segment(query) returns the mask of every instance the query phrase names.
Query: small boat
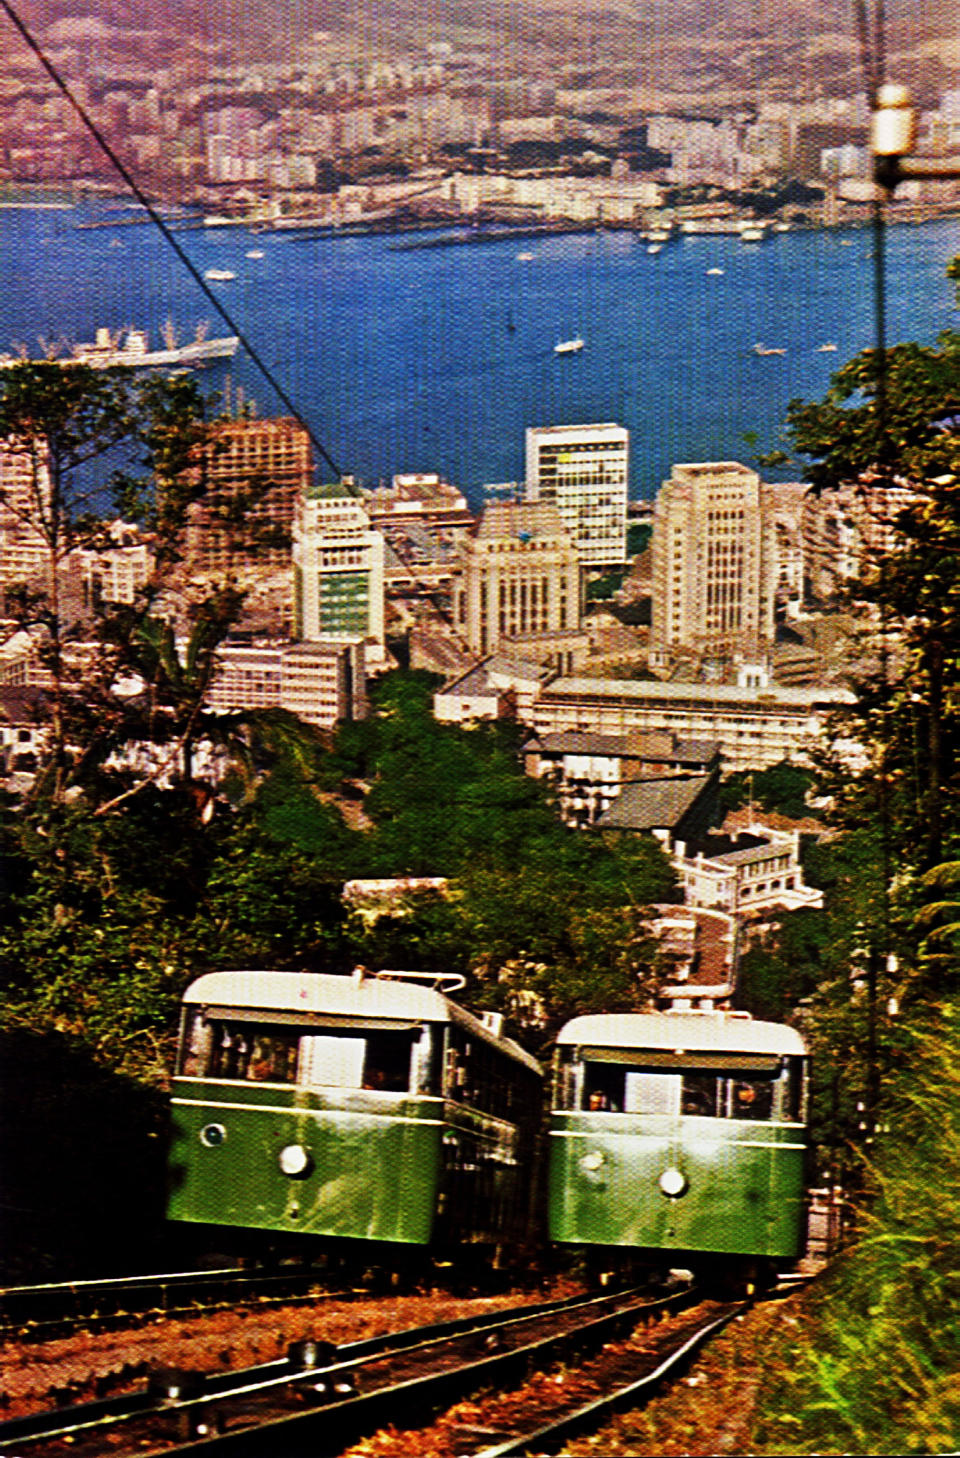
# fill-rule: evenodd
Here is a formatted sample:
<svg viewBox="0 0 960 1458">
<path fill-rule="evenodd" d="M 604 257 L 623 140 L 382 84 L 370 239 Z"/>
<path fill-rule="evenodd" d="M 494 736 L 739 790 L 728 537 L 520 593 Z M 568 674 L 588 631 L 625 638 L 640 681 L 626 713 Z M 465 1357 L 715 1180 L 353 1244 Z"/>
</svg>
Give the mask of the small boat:
<svg viewBox="0 0 960 1458">
<path fill-rule="evenodd" d="M 245 256 L 249 259 L 254 259 L 258 260 L 264 258 L 264 250 L 256 248 L 247 251 Z"/>
<path fill-rule="evenodd" d="M 739 230 L 739 235 L 742 242 L 763 242 L 767 234 L 762 226 L 742 225 Z"/>
<path fill-rule="evenodd" d="M 205 271 L 204 276 L 205 280 L 212 282 L 223 282 L 232 281 L 236 278 L 236 274 L 232 271 L 218 268 L 210 268 Z"/>
<path fill-rule="evenodd" d="M 756 342 L 752 347 L 753 353 L 759 356 L 781 356 L 785 355 L 787 351 L 784 347 L 769 347 L 760 342 Z"/>
<path fill-rule="evenodd" d="M 824 353 L 829 353 L 836 352 L 838 348 L 837 344 L 834 342 L 826 342 L 816 347 L 815 352 Z"/>
<path fill-rule="evenodd" d="M 726 270 L 720 267 L 713 267 L 705 271 L 707 276 L 722 276 Z"/>
<path fill-rule="evenodd" d="M 658 243 L 653 243 L 648 245 L 646 251 L 648 255 L 658 255 L 662 250 L 664 244 Z"/>
<path fill-rule="evenodd" d="M 585 341 L 580 336 L 559 342 L 554 347 L 554 353 L 560 355 L 574 354 L 579 352 L 583 349 Z"/>
<path fill-rule="evenodd" d="M 535 257 L 535 253 L 524 251 L 517 254 L 516 257 L 517 261 L 524 261 L 522 262 L 532 261 Z"/>
</svg>

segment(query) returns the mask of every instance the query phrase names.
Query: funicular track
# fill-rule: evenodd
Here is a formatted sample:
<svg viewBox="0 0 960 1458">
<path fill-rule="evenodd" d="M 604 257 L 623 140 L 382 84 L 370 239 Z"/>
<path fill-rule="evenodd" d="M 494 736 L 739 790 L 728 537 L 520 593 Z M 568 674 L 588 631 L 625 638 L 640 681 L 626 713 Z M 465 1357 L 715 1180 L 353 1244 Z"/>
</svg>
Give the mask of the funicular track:
<svg viewBox="0 0 960 1458">
<path fill-rule="evenodd" d="M 262 1305 L 320 1300 L 334 1295 L 341 1300 L 367 1293 L 332 1289 L 324 1273 L 306 1268 L 283 1268 L 266 1272 L 231 1268 L 178 1272 L 0 1288 L 0 1340 L 43 1341 L 71 1334 L 80 1324 L 89 1331 L 114 1329 L 154 1313 L 163 1316 L 199 1314 L 247 1302 Z"/>
<path fill-rule="evenodd" d="M 520 1307 L 397 1332 L 335 1347 L 322 1341 L 293 1343 L 289 1357 L 232 1373 L 161 1373 L 138 1392 L 0 1423 L 0 1452 L 21 1455 L 67 1453 L 81 1440 L 85 1454 L 139 1452 L 302 1454 L 304 1442 L 318 1453 L 337 1453 L 357 1437 L 386 1425 L 415 1426 L 481 1387 L 521 1382 L 530 1370 L 596 1347 L 629 1332 L 639 1323 L 682 1308 L 698 1298 L 686 1285 L 654 1297 L 638 1288 Z"/>
</svg>

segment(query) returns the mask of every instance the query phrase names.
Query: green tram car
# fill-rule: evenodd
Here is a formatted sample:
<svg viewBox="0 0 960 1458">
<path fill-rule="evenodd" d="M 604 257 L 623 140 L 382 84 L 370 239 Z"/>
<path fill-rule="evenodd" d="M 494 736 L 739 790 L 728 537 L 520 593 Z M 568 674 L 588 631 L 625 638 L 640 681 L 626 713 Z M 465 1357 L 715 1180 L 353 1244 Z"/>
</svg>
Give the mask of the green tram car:
<svg viewBox="0 0 960 1458">
<path fill-rule="evenodd" d="M 625 1247 L 636 1257 L 698 1267 L 738 1263 L 727 1258 L 744 1257 L 757 1269 L 795 1260 L 805 1237 L 806 1049 L 796 1030 L 737 1013 L 667 1012 L 578 1017 L 559 1032 L 549 1133 L 548 1219 L 550 1239 L 569 1246 L 594 1247 L 592 1257 L 622 1265 Z"/>
<path fill-rule="evenodd" d="M 501 1035 L 496 1016 L 474 1017 L 416 974 L 336 975 L 273 971 L 236 971 L 202 975 L 185 993 L 179 1055 L 172 1091 L 172 1130 L 167 1214 L 173 1220 L 323 1240 L 327 1251 L 377 1264 L 389 1250 L 421 1248 L 436 1258 L 466 1245 L 521 1248 L 529 1230 L 542 1094 L 542 1069 L 518 1045 Z"/>
</svg>

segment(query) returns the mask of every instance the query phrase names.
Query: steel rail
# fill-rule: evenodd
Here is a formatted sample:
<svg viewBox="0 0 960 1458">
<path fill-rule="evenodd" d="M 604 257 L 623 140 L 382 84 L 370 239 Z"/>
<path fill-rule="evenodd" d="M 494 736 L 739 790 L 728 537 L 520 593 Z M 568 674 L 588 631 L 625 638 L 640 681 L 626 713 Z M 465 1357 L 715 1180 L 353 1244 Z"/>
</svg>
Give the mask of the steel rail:
<svg viewBox="0 0 960 1458">
<path fill-rule="evenodd" d="M 413 1350 L 474 1333 L 503 1330 L 546 1315 L 585 1308 L 636 1294 L 637 1287 L 623 1291 L 594 1296 L 579 1296 L 466 1316 L 422 1327 L 415 1327 L 336 1346 L 336 1362 L 307 1368 L 293 1365 L 290 1358 L 280 1358 L 236 1371 L 200 1375 L 203 1392 L 172 1404 L 146 1389 L 0 1421 L 0 1445 L 10 1441 L 31 1442 L 77 1434 L 176 1409 L 185 1413 L 201 1409 L 214 1402 L 267 1393 L 274 1388 L 350 1373 L 357 1367 L 396 1353 Z M 646 1303 L 652 1309 L 676 1298 L 676 1294 Z"/>
<path fill-rule="evenodd" d="M 320 1458 L 339 1453 L 352 1442 L 386 1424 L 416 1426 L 426 1412 L 439 1411 L 484 1386 L 524 1376 L 530 1369 L 587 1347 L 598 1346 L 628 1330 L 652 1311 L 689 1300 L 693 1293 L 687 1289 L 664 1298 L 640 1301 L 590 1320 L 564 1332 L 555 1332 L 513 1348 L 442 1370 L 384 1386 L 304 1412 L 272 1418 L 167 1449 L 171 1457 L 232 1458 L 301 1458 L 306 1450 Z M 623 1298 L 625 1292 L 592 1299 L 591 1304 Z"/>
<path fill-rule="evenodd" d="M 474 1458 L 509 1458 L 532 1451 L 538 1454 L 556 1452 L 560 1445 L 575 1434 L 598 1423 L 619 1409 L 651 1397 L 665 1379 L 678 1375 L 690 1357 L 750 1304 L 745 1301 L 732 1310 L 709 1322 L 688 1337 L 651 1372 L 547 1424 L 493 1446 L 484 1447 Z"/>
<path fill-rule="evenodd" d="M 78 1322 L 91 1322 L 105 1328 L 127 1318 L 154 1310 L 169 1315 L 198 1310 L 197 1302 L 206 1298 L 207 1310 L 244 1295 L 272 1301 L 297 1300 L 305 1288 L 315 1296 L 324 1276 L 316 1271 L 294 1270 L 253 1273 L 234 1268 L 211 1271 L 179 1272 L 0 1288 L 0 1337 L 14 1335 L 20 1340 L 41 1340 L 52 1331 L 67 1329 Z M 354 1291 L 328 1293 L 349 1300 Z M 209 1297 L 220 1293 L 219 1303 Z"/>
<path fill-rule="evenodd" d="M 740 1303 L 732 1310 L 709 1322 L 682 1342 L 653 1371 L 538 1428 L 478 1451 L 473 1458 L 513 1458 L 529 1451 L 550 1454 L 569 1438 L 599 1423 L 619 1410 L 650 1399 L 662 1383 L 681 1374 L 690 1358 L 735 1317 L 751 1306 L 760 1302 L 784 1299 L 805 1288 L 813 1278 L 807 1274 L 786 1273 L 778 1276 L 778 1287 Z"/>
</svg>

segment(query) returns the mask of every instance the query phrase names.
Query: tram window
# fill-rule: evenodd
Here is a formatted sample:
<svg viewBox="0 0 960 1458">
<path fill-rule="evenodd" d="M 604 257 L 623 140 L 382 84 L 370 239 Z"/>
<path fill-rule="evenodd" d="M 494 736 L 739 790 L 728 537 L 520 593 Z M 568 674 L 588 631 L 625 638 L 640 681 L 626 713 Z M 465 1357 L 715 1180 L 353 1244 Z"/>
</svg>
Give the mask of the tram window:
<svg viewBox="0 0 960 1458">
<path fill-rule="evenodd" d="M 336 1034 L 310 1034 L 301 1039 L 300 1082 L 311 1086 L 349 1088 L 359 1088 L 362 1082 L 365 1042 L 362 1038 L 336 1035 Z"/>
<path fill-rule="evenodd" d="M 390 1032 L 371 1032 L 365 1041 L 366 1047 L 363 1070 L 363 1084 L 364 1088 L 394 1092 L 408 1092 L 410 1085 L 411 1055 L 412 1040 L 408 1033 Z"/>
<path fill-rule="evenodd" d="M 245 1075 L 249 1080 L 277 1083 L 296 1082 L 298 1053 L 300 1039 L 296 1034 L 285 1031 L 269 1030 L 257 1030 L 254 1035 Z"/>
<path fill-rule="evenodd" d="M 589 1062 L 584 1065 L 582 1108 L 592 1111 L 620 1112 L 624 1110 L 625 1086 L 625 1071 L 623 1067 L 614 1063 L 595 1063 Z"/>
<path fill-rule="evenodd" d="M 194 1011 L 187 1014 L 179 1062 L 178 1073 L 185 1077 L 207 1077 L 214 1036 L 214 1027 L 198 1012 Z"/>
<path fill-rule="evenodd" d="M 746 1078 L 729 1079 L 729 1117 L 736 1119 L 759 1121 L 767 1121 L 771 1118 L 773 1101 L 773 1083 L 772 1079 Z"/>
<path fill-rule="evenodd" d="M 212 1034 L 205 1074 L 214 1078 L 286 1083 L 295 1082 L 299 1037 L 292 1031 L 243 1023 L 212 1023 Z"/>
<path fill-rule="evenodd" d="M 500 1049 L 483 1039 L 473 1037 L 456 1025 L 448 1028 L 444 1082 L 445 1096 L 498 1118 L 516 1121 L 530 1106 L 532 1082 L 524 1071 Z"/>
<path fill-rule="evenodd" d="M 704 1072 L 687 1072 L 683 1076 L 681 1111 L 684 1116 L 698 1116 L 715 1117 L 719 1114 L 718 1102 L 719 1086 L 720 1082 L 715 1074 Z"/>
<path fill-rule="evenodd" d="M 362 1088 L 388 1092 L 408 1092 L 410 1084 L 412 1038 L 408 1031 L 377 1030 L 361 1035 L 351 1032 L 340 1034 L 309 1034 L 302 1037 L 300 1065 L 300 1082 L 313 1086 L 358 1089 Z"/>
<path fill-rule="evenodd" d="M 574 1110 L 577 1106 L 578 1064 L 569 1057 L 561 1054 L 556 1066 L 553 1088 L 553 1097 L 554 1107 L 559 1110 Z"/>
<path fill-rule="evenodd" d="M 626 1073 L 624 1111 L 629 1113 L 674 1115 L 678 1112 L 681 1081 L 679 1074 L 654 1072 L 630 1071 Z"/>
</svg>

